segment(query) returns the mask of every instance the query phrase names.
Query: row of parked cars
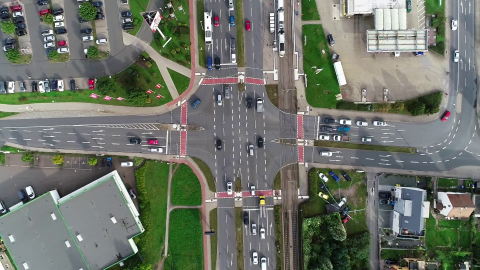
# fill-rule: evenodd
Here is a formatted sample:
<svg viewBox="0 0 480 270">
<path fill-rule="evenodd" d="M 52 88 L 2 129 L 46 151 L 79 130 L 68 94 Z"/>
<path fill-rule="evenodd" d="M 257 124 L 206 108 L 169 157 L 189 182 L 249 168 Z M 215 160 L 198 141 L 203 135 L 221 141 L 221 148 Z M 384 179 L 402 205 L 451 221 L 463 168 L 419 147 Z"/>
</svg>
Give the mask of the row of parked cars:
<svg viewBox="0 0 480 270">
<path fill-rule="evenodd" d="M 318 174 L 319 178 L 325 182 L 328 182 L 329 178 L 324 174 L 320 172 L 318 172 Z M 335 173 L 336 172 L 330 171 L 329 174 L 337 183 L 338 181 L 339 183 L 340 179 Z M 343 178 L 347 181 L 352 181 L 351 177 L 344 171 L 342 171 L 341 174 Z"/>
<path fill-rule="evenodd" d="M 64 81 L 61 79 L 51 79 L 53 80 L 45 79 L 47 80 L 35 81 L 31 81 L 31 91 L 33 92 L 46 93 L 44 92 L 58 91 L 63 92 L 65 89 Z M 0 94 L 11 94 L 15 93 L 15 82 L 13 81 L 4 82 L 0 81 Z M 24 81 L 19 81 L 18 84 L 19 88 L 19 92 L 27 92 L 27 85 Z M 69 83 L 70 85 L 70 90 L 75 93 L 76 88 L 76 84 L 74 79 L 70 79 Z M 93 89 L 95 83 L 94 79 L 89 79 L 89 88 Z"/>
<path fill-rule="evenodd" d="M 344 119 L 336 120 L 332 118 L 326 117 L 324 118 L 322 118 L 322 123 L 325 124 L 333 124 L 337 123 L 344 126 L 351 126 L 353 123 L 353 121 L 349 119 Z M 387 126 L 387 123 L 383 121 L 381 121 L 375 120 L 377 121 L 373 121 L 373 126 Z M 368 122 L 359 120 L 355 122 L 357 126 L 368 126 L 369 124 Z"/>
<path fill-rule="evenodd" d="M 22 6 L 20 5 L 14 5 L 16 6 L 11 6 L 10 9 L 6 6 L 0 7 L 0 19 L 3 21 L 12 20 L 16 27 L 16 32 L 17 36 L 22 36 L 27 34 L 27 33 L 24 14 L 22 10 Z M 11 10 L 12 14 L 9 14 Z"/>
<path fill-rule="evenodd" d="M 35 198 L 35 193 L 32 187 L 33 186 L 28 186 L 24 189 L 19 190 L 17 194 L 18 194 L 19 198 L 20 199 L 22 203 L 26 203 L 31 200 Z M 0 201 L 0 214 L 5 214 L 8 212 L 8 208 L 5 205 L 3 201 Z"/>
</svg>

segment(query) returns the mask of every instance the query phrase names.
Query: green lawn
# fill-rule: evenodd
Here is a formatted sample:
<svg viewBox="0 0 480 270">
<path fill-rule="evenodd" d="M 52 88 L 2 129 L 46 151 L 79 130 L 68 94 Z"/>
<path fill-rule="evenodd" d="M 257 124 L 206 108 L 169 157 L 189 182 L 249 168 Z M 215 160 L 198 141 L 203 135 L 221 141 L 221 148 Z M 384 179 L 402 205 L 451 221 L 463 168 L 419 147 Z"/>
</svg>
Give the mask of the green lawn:
<svg viewBox="0 0 480 270">
<path fill-rule="evenodd" d="M 180 95 L 187 89 L 190 83 L 190 78 L 171 69 L 167 68 L 168 71 L 172 79 L 179 94 Z"/>
<path fill-rule="evenodd" d="M 202 29 L 203 22 L 204 18 L 204 1 L 202 0 L 197 0 L 196 5 L 197 3 L 197 29 L 198 43 L 197 41 L 198 51 L 199 65 L 205 68 L 206 68 L 206 53 L 205 34 L 204 29 Z"/>
<path fill-rule="evenodd" d="M 316 20 L 320 20 L 320 18 L 316 5 L 316 1 L 314 0 L 302 0 L 301 4 L 302 6 L 302 21 Z"/>
<path fill-rule="evenodd" d="M 459 246 L 463 248 L 467 249 L 471 248 L 472 243 L 471 242 L 471 233 L 470 231 L 462 230 L 460 231 L 459 232 Z"/>
<path fill-rule="evenodd" d="M 240 67 L 244 67 L 245 65 L 244 39 L 244 30 L 243 1 L 235 1 L 235 16 L 236 14 L 235 20 L 237 36 L 236 38 L 237 46 L 237 56 L 236 54 L 237 60 L 237 66 Z"/>
<path fill-rule="evenodd" d="M 143 17 L 141 16 L 141 12 L 145 12 L 148 6 L 148 4 L 149 0 L 129 0 L 130 10 L 132 14 L 134 29 L 126 31 L 130 34 L 135 35 L 138 33 L 138 32 L 144 21 Z"/>
<path fill-rule="evenodd" d="M 13 115 L 17 115 L 19 113 L 9 112 L 0 112 L 0 118 L 3 118 L 8 117 Z"/>
<path fill-rule="evenodd" d="M 438 187 L 451 188 L 457 188 L 458 186 L 458 180 L 456 179 L 443 178 L 439 178 L 438 181 Z"/>
<path fill-rule="evenodd" d="M 190 167 L 184 164 L 180 164 L 174 174 L 172 178 L 171 189 L 171 203 L 174 205 L 185 205 L 189 206 L 196 205 L 201 205 L 202 201 L 202 197 L 201 186 L 198 179 L 195 174 Z"/>
<path fill-rule="evenodd" d="M 308 174 L 308 179 L 309 200 L 302 205 L 303 215 L 304 218 L 313 217 L 319 215 L 326 214 L 326 208 L 327 202 L 318 196 L 319 191 L 325 193 L 330 197 L 328 201 L 333 204 L 331 197 L 333 195 L 338 203 L 341 197 L 347 197 L 347 204 L 350 208 L 350 215 L 352 219 L 344 225 L 348 234 L 352 234 L 367 231 L 366 224 L 366 187 L 364 179 L 365 178 L 364 173 L 357 173 L 354 171 L 346 171 L 352 179 L 352 181 L 348 182 L 343 179 L 341 175 L 341 170 L 333 170 L 340 178 L 340 182 L 335 182 L 328 174 L 331 170 L 314 168 L 310 170 Z M 317 172 L 321 172 L 328 176 L 329 180 L 326 184 L 331 194 L 327 193 L 317 185 L 322 182 L 318 176 Z M 346 195 L 347 189 L 351 194 Z M 339 195 L 339 190 L 343 194 Z"/>
<path fill-rule="evenodd" d="M 444 13 L 445 11 L 445 0 L 426 0 L 425 2 L 426 8 L 426 12 L 427 14 L 431 14 Z"/>
<path fill-rule="evenodd" d="M 274 106 L 278 108 L 278 85 L 276 84 L 272 85 L 265 85 L 265 86 L 267 93 L 268 97 Z"/>
<path fill-rule="evenodd" d="M 426 232 L 425 238 L 426 248 L 430 250 L 434 250 L 435 249 L 437 245 L 436 230 L 436 221 L 434 217 L 430 214 L 429 218 L 425 220 L 425 234 Z"/>
<path fill-rule="evenodd" d="M 274 180 L 274 190 L 281 190 L 281 172 L 279 171 L 275 177 Z"/>
<path fill-rule="evenodd" d="M 4 95 L 0 101 L 3 104 L 24 104 L 41 103 L 64 102 L 81 102 L 102 104 L 128 106 L 145 107 L 151 107 L 163 105 L 171 101 L 172 99 L 164 81 L 158 69 L 157 65 L 153 62 L 150 68 L 143 67 L 136 64 L 117 74 L 112 76 L 112 78 L 106 77 L 98 78 L 97 84 L 103 81 L 112 80 L 115 86 L 114 90 L 106 92 L 103 96 L 97 89 L 93 90 L 77 90 L 74 94 L 70 91 L 60 92 L 56 91 L 48 93 L 29 92 Z M 150 89 L 156 92 L 149 95 L 151 103 L 146 103 L 148 95 L 142 93 L 145 99 L 140 99 L 141 103 L 134 103 L 135 99 L 129 100 L 127 93 L 131 87 L 143 89 L 146 91 Z M 111 101 L 103 100 L 104 95 L 112 97 Z M 93 93 L 100 96 L 96 99 L 89 97 Z M 164 98 L 156 99 L 157 94 L 161 94 Z M 122 101 L 116 100 L 117 96 L 126 99 Z M 162 87 L 158 89 L 154 86 L 161 83 Z"/>
<path fill-rule="evenodd" d="M 203 251 L 203 231 L 201 221 L 202 221 L 201 214 L 199 209 L 175 209 L 170 214 L 169 237 L 169 241 L 168 256 L 164 264 L 164 270 L 176 270 L 180 269 L 185 270 L 196 270 L 203 269 L 204 264 Z"/>
<path fill-rule="evenodd" d="M 190 39 L 189 20 L 189 0 L 177 0 L 171 3 L 173 3 L 175 18 L 171 18 L 169 15 L 170 11 L 167 8 L 162 14 L 163 18 L 159 26 L 166 38 L 164 41 L 162 37 L 157 31 L 154 35 L 154 38 L 150 45 L 163 56 L 171 60 L 189 68 L 191 67 Z M 163 47 L 171 37 L 172 38 L 165 47 Z M 177 9 L 182 5 L 183 10 Z"/>
<path fill-rule="evenodd" d="M 415 153 L 416 148 L 410 147 L 395 146 L 377 145 L 370 144 L 352 143 L 343 142 L 325 141 L 318 140 L 314 142 L 314 146 L 321 147 L 342 148 L 351 149 L 366 150 L 379 151 L 394 152 L 411 153 Z"/>
<path fill-rule="evenodd" d="M 302 41 L 306 36 L 306 44 L 304 47 L 304 70 L 307 77 L 306 99 L 311 106 L 323 108 L 336 108 L 337 101 L 335 96 L 341 92 L 338 84 L 333 66 L 333 64 L 322 25 L 303 25 L 302 31 L 303 35 Z M 315 69 L 323 69 L 320 73 L 315 74 Z M 322 52 L 323 49 L 325 53 Z"/>
<path fill-rule="evenodd" d="M 217 236 L 218 232 L 217 231 L 218 223 L 218 219 L 217 208 L 216 208 L 212 210 L 211 209 L 209 216 L 210 229 L 215 232 L 214 235 L 209 236 L 210 240 L 211 250 L 211 264 L 212 266 L 216 265 L 217 255 L 217 240 L 218 242 Z"/>
<path fill-rule="evenodd" d="M 201 170 L 205 177 L 210 191 L 215 192 L 216 192 L 215 181 L 215 180 L 211 171 L 207 164 L 200 159 L 195 157 L 192 157 L 192 158 L 200 169 Z"/>
<path fill-rule="evenodd" d="M 70 59 L 70 54 L 68 53 L 60 53 L 56 59 L 53 59 L 49 58 L 49 61 L 53 63 L 61 63 L 68 62 Z"/>
<path fill-rule="evenodd" d="M 458 245 L 458 233 L 456 229 L 446 228 L 442 228 L 444 229 L 438 229 L 437 232 L 437 247 L 453 247 Z"/>
<path fill-rule="evenodd" d="M 382 249 L 380 255 L 381 259 L 398 259 L 396 260 L 402 259 L 407 257 L 410 258 L 424 258 L 425 256 L 425 252 L 420 250 L 406 250 L 386 249 Z"/>
<path fill-rule="evenodd" d="M 274 227 L 275 233 L 275 238 L 276 258 L 276 270 L 282 270 L 283 268 L 283 248 L 282 219 L 281 221 L 282 213 L 281 206 L 276 205 L 278 206 L 274 206 L 274 215 L 275 229 Z"/>
<path fill-rule="evenodd" d="M 23 54 L 25 55 L 21 55 L 19 59 L 15 61 L 11 61 L 11 63 L 21 65 L 29 64 L 31 62 L 32 58 L 32 54 Z"/>
<path fill-rule="evenodd" d="M 438 223 L 438 227 L 447 228 L 453 228 L 460 229 L 458 228 L 467 229 L 469 228 L 469 224 L 468 221 L 456 220 L 439 220 Z"/>
<path fill-rule="evenodd" d="M 237 262 L 237 270 L 244 270 L 243 247 L 243 226 L 244 228 L 243 221 L 243 213 L 242 208 L 236 207 L 235 210 L 235 220 L 236 234 Z"/>
</svg>

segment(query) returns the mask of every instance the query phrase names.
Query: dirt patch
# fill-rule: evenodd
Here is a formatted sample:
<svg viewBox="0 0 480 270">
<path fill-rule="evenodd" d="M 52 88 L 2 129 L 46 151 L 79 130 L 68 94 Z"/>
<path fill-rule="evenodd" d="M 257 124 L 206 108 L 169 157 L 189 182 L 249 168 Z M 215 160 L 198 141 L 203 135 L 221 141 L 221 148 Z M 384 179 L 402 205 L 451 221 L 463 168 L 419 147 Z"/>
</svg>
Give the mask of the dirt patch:
<svg viewBox="0 0 480 270">
<path fill-rule="evenodd" d="M 351 206 L 350 207 L 351 209 L 355 209 L 358 207 L 356 206 L 362 205 L 361 198 L 360 198 L 357 196 L 356 196 L 359 185 L 363 185 L 362 184 L 361 182 L 356 182 L 358 183 L 353 184 L 347 189 L 340 189 L 340 193 L 341 197 L 343 197 L 347 198 L 347 204 Z"/>
</svg>

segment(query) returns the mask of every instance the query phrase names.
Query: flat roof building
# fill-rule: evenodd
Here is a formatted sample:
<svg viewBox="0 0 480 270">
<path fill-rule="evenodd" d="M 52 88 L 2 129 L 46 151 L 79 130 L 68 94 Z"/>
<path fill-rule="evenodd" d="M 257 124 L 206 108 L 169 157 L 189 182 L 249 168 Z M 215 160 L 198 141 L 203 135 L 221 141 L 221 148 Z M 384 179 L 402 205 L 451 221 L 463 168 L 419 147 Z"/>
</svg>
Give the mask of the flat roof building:
<svg viewBox="0 0 480 270">
<path fill-rule="evenodd" d="M 348 16 L 357 15 L 369 15 L 367 14 L 373 15 L 375 9 L 406 9 L 406 1 L 402 0 L 345 0 L 344 15 Z"/>
<path fill-rule="evenodd" d="M 394 190 L 394 195 L 395 199 L 393 213 L 391 216 L 391 227 L 394 232 L 399 235 L 409 235 L 422 236 L 425 228 L 425 218 L 429 218 L 429 210 L 430 202 L 426 200 L 426 191 L 422 189 L 416 188 L 396 187 Z"/>
<path fill-rule="evenodd" d="M 135 254 L 138 250 L 133 240 L 134 237 L 142 233 L 144 229 L 139 219 L 139 214 L 132 201 L 118 173 L 114 171 L 60 199 L 57 190 L 50 191 L 0 217 L 0 236 L 3 240 L 18 270 L 28 269 L 43 270 L 102 270 Z"/>
</svg>

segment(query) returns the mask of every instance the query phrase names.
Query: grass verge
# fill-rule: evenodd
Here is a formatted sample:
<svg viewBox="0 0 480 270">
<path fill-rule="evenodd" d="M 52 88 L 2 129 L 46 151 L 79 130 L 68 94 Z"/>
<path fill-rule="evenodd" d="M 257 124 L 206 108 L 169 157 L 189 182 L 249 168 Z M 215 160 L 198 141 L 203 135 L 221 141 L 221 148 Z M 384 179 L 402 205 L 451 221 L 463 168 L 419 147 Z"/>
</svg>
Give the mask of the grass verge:
<svg viewBox="0 0 480 270">
<path fill-rule="evenodd" d="M 244 67 L 245 65 L 244 39 L 244 30 L 243 1 L 235 1 L 236 24 L 237 36 L 237 66 L 240 67 Z"/>
<path fill-rule="evenodd" d="M 265 85 L 265 86 L 267 93 L 268 97 L 274 106 L 278 108 L 278 85 Z"/>
<path fill-rule="evenodd" d="M 446 20 L 445 15 L 445 1 L 439 0 L 425 0 L 426 11 L 427 15 L 431 15 L 435 14 L 435 18 L 432 18 L 431 25 L 437 29 L 436 38 L 436 46 L 430 46 L 429 49 L 441 55 L 445 55 L 445 37 L 446 29 L 445 24 Z"/>
<path fill-rule="evenodd" d="M 316 2 L 315 0 L 302 0 L 302 4 L 301 2 L 302 8 L 302 21 L 316 20 L 320 20 L 320 17 L 317 9 Z"/>
<path fill-rule="evenodd" d="M 236 237 L 237 258 L 237 270 L 244 270 L 244 264 L 243 243 L 243 217 L 242 212 L 243 214 L 242 208 L 236 207 L 235 210 L 235 217 Z"/>
<path fill-rule="evenodd" d="M 199 65 L 205 68 L 206 68 L 206 58 L 205 37 L 205 33 L 203 28 L 202 30 L 203 21 L 204 19 L 205 5 L 203 0 L 198 0 L 196 1 L 197 9 L 197 34 L 198 40 L 197 44 L 198 48 Z"/>
<path fill-rule="evenodd" d="M 215 192 L 216 192 L 215 181 L 215 180 L 211 171 L 207 164 L 202 161 L 201 159 L 195 157 L 191 157 L 200 169 L 204 175 L 205 177 L 210 191 Z"/>
<path fill-rule="evenodd" d="M 23 65 L 28 64 L 32 61 L 32 54 L 24 54 L 20 56 L 20 58 L 14 61 L 11 61 L 11 63 L 19 65 Z"/>
<path fill-rule="evenodd" d="M 130 10 L 132 12 L 133 22 L 134 28 L 130 30 L 126 31 L 130 34 L 135 36 L 138 32 L 144 21 L 142 15 L 141 17 L 141 12 L 145 12 L 148 6 L 148 4 L 149 0 L 129 0 Z"/>
<path fill-rule="evenodd" d="M 239 177 L 237 177 L 234 184 L 235 184 L 234 191 L 237 192 L 241 192 L 242 190 L 241 178 Z"/>
<path fill-rule="evenodd" d="M 190 78 L 171 69 L 167 68 L 168 71 L 172 80 L 173 81 L 179 95 L 181 95 L 188 87 L 190 83 Z"/>
<path fill-rule="evenodd" d="M 201 214 L 199 209 L 175 209 L 170 214 L 169 237 L 169 241 L 168 256 L 164 264 L 164 268 L 162 269 L 169 270 L 179 269 L 186 270 L 192 270 L 203 269 L 204 264 L 203 251 L 203 234 L 201 220 Z"/>
<path fill-rule="evenodd" d="M 177 63 L 190 68 L 191 66 L 190 40 L 189 19 L 189 0 L 177 0 L 173 2 L 173 9 L 165 9 L 162 15 L 163 18 L 160 23 L 159 27 L 165 36 L 165 41 L 158 32 L 154 34 L 154 37 L 150 45 L 163 56 Z M 175 15 L 175 18 L 170 17 L 170 12 L 173 11 Z M 181 5 L 184 10 L 178 10 Z"/>
<path fill-rule="evenodd" d="M 135 171 L 135 175 L 137 183 L 139 204 L 140 208 L 140 219 L 145 229 L 144 233 L 134 239 L 139 249 L 141 256 L 133 256 L 126 261 L 127 269 L 135 269 L 141 265 L 147 267 L 151 267 L 160 261 L 160 253 L 164 247 L 165 239 L 166 224 L 167 202 L 168 184 L 169 164 L 156 161 L 148 161 L 143 167 Z"/>
<path fill-rule="evenodd" d="M 274 180 L 274 190 L 281 190 L 281 172 L 279 171 L 275 177 Z"/>
<path fill-rule="evenodd" d="M 395 259 L 400 260 L 406 258 L 417 258 L 421 259 L 425 258 L 425 251 L 419 250 L 407 250 L 387 249 L 382 249 L 380 255 L 381 259 Z"/>
<path fill-rule="evenodd" d="M 171 190 L 171 201 L 173 205 L 185 205 L 192 206 L 201 205 L 202 195 L 201 191 L 201 187 L 198 179 L 192 169 L 188 166 L 184 164 L 180 164 L 175 173 L 172 177 Z"/>
<path fill-rule="evenodd" d="M 458 180 L 456 179 L 443 178 L 439 178 L 438 181 L 438 187 L 451 188 L 457 188 L 458 186 Z"/>
<path fill-rule="evenodd" d="M 3 118 L 8 117 L 13 115 L 17 115 L 19 113 L 11 112 L 0 112 L 0 118 Z"/>
<path fill-rule="evenodd" d="M 49 61 L 53 63 L 57 63 L 68 62 L 70 59 L 70 54 L 68 53 L 60 53 L 56 59 L 53 59 L 49 58 Z"/>
<path fill-rule="evenodd" d="M 283 268 L 283 242 L 282 221 L 282 215 L 281 206 L 274 206 L 275 236 L 276 258 L 276 270 L 282 270 Z"/>
<path fill-rule="evenodd" d="M 216 233 L 210 236 L 211 256 L 211 262 L 212 268 L 216 269 L 215 268 L 217 257 L 217 231 L 218 219 L 217 208 L 211 210 L 209 216 L 210 229 Z"/>
<path fill-rule="evenodd" d="M 144 158 L 136 157 L 133 158 L 134 162 L 134 165 L 135 167 L 140 165 L 144 160 Z"/>
<path fill-rule="evenodd" d="M 302 30 L 304 40 L 306 37 L 306 44 L 304 47 L 304 70 L 307 77 L 306 98 L 309 104 L 314 107 L 327 108 L 336 108 L 337 102 L 335 95 L 340 94 L 340 88 L 337 81 L 329 49 L 323 29 L 322 25 L 303 25 Z M 322 69 L 321 73 L 315 74 L 315 69 Z"/>
<path fill-rule="evenodd" d="M 416 149 L 416 148 L 411 147 L 391 146 L 373 145 L 369 144 L 361 144 L 341 142 L 323 141 L 316 141 L 315 140 L 314 145 L 318 147 L 340 148 L 351 149 L 363 150 L 382 151 L 392 152 L 411 153 L 415 153 Z"/>
</svg>

